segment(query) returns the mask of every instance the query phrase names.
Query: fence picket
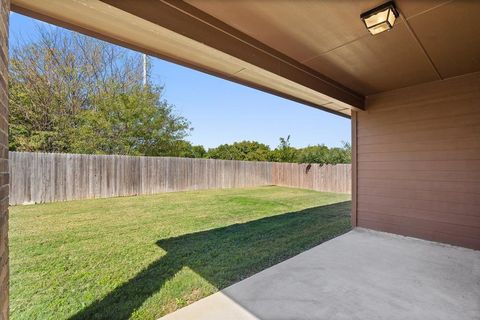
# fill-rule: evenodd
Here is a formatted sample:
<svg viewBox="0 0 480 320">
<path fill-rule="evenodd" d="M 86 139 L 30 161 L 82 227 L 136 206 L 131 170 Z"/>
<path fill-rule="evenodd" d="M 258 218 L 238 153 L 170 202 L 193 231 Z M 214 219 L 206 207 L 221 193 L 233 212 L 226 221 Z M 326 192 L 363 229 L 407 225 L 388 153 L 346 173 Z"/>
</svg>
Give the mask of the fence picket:
<svg viewBox="0 0 480 320">
<path fill-rule="evenodd" d="M 69 200 L 149 194 L 173 191 L 250 187 L 268 185 L 275 185 L 310 189 L 329 192 L 350 193 L 351 187 L 351 166 L 347 164 L 331 165 L 279 163 L 206 159 L 193 159 L 166 157 L 141 157 L 110 155 L 95 155 L 10 152 L 10 205 L 40 203 Z"/>
</svg>

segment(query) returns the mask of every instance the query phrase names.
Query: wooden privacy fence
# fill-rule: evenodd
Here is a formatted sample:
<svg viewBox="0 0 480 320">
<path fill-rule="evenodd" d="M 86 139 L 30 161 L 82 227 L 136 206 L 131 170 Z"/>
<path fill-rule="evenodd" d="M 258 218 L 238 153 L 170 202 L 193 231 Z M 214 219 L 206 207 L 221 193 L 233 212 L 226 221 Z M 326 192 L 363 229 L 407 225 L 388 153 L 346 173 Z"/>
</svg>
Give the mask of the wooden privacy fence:
<svg viewBox="0 0 480 320">
<path fill-rule="evenodd" d="M 350 165 L 325 166 L 263 162 L 163 157 L 142 157 L 111 155 L 92 155 L 16 152 L 10 152 L 10 204 L 43 203 L 68 200 L 151 194 L 175 191 L 251 187 L 269 185 L 280 185 L 324 191 L 350 193 Z"/>
<path fill-rule="evenodd" d="M 351 164 L 345 164 L 330 165 L 308 164 L 286 163 L 272 163 L 272 184 L 280 186 L 284 186 L 301 188 L 327 192 L 351 193 Z"/>
</svg>

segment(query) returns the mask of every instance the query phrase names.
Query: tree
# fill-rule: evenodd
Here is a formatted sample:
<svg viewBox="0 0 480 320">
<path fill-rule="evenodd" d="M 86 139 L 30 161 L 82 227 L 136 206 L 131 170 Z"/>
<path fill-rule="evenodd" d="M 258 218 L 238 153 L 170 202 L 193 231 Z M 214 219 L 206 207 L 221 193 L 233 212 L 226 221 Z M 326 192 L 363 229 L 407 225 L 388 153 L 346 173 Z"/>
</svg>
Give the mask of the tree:
<svg viewBox="0 0 480 320">
<path fill-rule="evenodd" d="M 207 153 L 207 157 L 214 159 L 234 160 L 257 161 L 266 161 L 270 160 L 270 155 L 271 151 L 269 147 L 265 144 L 260 143 L 255 141 L 242 141 L 240 142 L 236 142 L 232 144 L 224 144 L 217 147 L 209 149 Z"/>
<path fill-rule="evenodd" d="M 330 159 L 330 150 L 327 146 L 323 145 L 316 145 L 314 146 L 310 146 L 303 148 L 298 151 L 298 163 L 312 163 L 325 164 L 329 163 Z"/>
<path fill-rule="evenodd" d="M 105 94 L 99 97 L 94 107 L 86 110 L 80 114 L 77 127 L 71 130 L 71 136 L 74 137 L 71 147 L 73 152 L 84 153 L 96 153 L 142 155 L 152 156 L 169 155 L 176 155 L 177 146 L 185 136 L 185 132 L 188 128 L 188 122 L 184 119 L 173 114 L 172 107 L 166 102 L 160 100 L 161 91 L 157 88 L 143 88 L 139 85 L 133 87 L 126 93 L 116 94 L 116 90 L 112 90 L 113 94 Z"/>
<path fill-rule="evenodd" d="M 248 141 L 236 142 L 232 144 L 223 144 L 215 148 L 209 149 L 206 155 L 207 158 L 231 160 L 260 161 L 288 162 L 293 163 L 317 163 L 322 165 L 326 164 L 351 163 L 351 149 L 350 144 L 344 143 L 342 147 L 330 148 L 322 144 L 297 149 L 290 145 L 290 135 L 285 138 L 279 138 L 280 142 L 277 148 L 272 151 L 269 146 L 255 141 Z M 189 155 L 180 155 L 187 157 Z"/>
<path fill-rule="evenodd" d="M 330 151 L 329 164 L 334 164 L 351 163 L 351 146 L 348 142 L 343 142 L 343 146 L 340 148 L 331 148 Z"/>
<path fill-rule="evenodd" d="M 188 158 L 205 158 L 207 153 L 205 149 L 202 145 L 192 145 L 190 142 L 181 140 L 183 141 L 179 141 L 174 149 L 175 151 L 170 155 L 172 156 Z"/>
<path fill-rule="evenodd" d="M 38 38 L 32 41 L 22 41 L 16 45 L 12 46 L 9 69 L 10 77 L 10 149 L 21 151 L 71 152 L 80 153 L 106 153 L 140 155 L 170 155 L 176 152 L 177 145 L 189 134 L 190 124 L 186 119 L 175 114 L 174 107 L 162 98 L 163 87 L 156 85 L 142 86 L 142 60 L 139 54 L 113 45 L 78 34 L 56 28 L 52 29 L 38 27 Z"/>
<path fill-rule="evenodd" d="M 278 147 L 273 151 L 271 158 L 273 161 L 282 162 L 297 162 L 297 150 L 293 147 L 291 147 L 290 142 L 290 135 L 288 135 L 287 138 L 280 138 L 280 143 Z"/>
<path fill-rule="evenodd" d="M 351 148 L 349 143 L 344 142 L 343 147 L 337 148 L 339 147 L 329 148 L 324 145 L 309 146 L 298 150 L 298 163 L 308 163 L 329 164 L 351 163 Z"/>
</svg>

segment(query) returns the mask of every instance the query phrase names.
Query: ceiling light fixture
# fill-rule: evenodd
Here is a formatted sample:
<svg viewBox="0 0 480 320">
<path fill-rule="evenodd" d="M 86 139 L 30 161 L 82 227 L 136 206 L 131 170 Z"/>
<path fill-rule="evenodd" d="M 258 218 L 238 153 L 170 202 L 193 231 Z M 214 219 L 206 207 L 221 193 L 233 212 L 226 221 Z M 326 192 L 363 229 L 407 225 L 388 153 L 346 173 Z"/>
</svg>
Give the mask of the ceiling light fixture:
<svg viewBox="0 0 480 320">
<path fill-rule="evenodd" d="M 397 17 L 400 16 L 398 12 L 393 1 L 390 1 L 368 11 L 361 14 L 360 17 L 363 21 L 369 32 L 373 35 L 392 29 Z"/>
</svg>

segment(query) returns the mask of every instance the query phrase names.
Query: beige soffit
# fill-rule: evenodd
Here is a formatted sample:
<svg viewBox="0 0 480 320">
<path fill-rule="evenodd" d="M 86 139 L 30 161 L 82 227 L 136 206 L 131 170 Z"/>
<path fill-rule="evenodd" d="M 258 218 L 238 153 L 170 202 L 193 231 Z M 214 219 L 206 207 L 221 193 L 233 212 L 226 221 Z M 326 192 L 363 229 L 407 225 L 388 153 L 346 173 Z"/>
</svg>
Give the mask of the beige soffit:
<svg viewBox="0 0 480 320">
<path fill-rule="evenodd" d="M 480 11 L 480 0 L 394 0 L 400 15 L 392 30 L 373 36 L 369 34 L 359 17 L 361 13 L 388 1 L 386 0 L 290 1 L 286 0 L 266 1 L 252 0 L 230 1 L 208 0 L 183 0 L 198 9 L 224 22 L 237 30 L 282 53 L 315 71 L 365 96 L 377 93 L 474 72 L 480 71 L 480 29 L 477 16 Z"/>
<path fill-rule="evenodd" d="M 12 10 L 39 19 L 81 32 L 134 49 L 231 80 L 328 111 L 340 115 L 349 117 L 352 109 L 358 110 L 363 108 L 363 96 L 354 96 L 350 99 L 356 103 L 350 104 L 273 73 L 187 37 L 97 0 L 12 0 Z"/>
</svg>

